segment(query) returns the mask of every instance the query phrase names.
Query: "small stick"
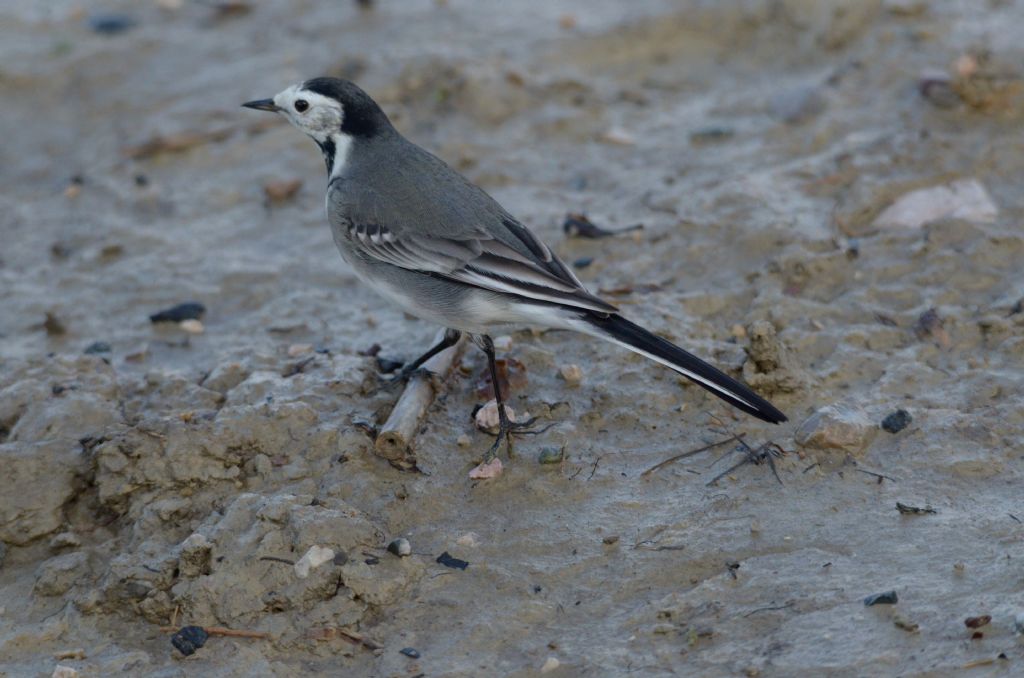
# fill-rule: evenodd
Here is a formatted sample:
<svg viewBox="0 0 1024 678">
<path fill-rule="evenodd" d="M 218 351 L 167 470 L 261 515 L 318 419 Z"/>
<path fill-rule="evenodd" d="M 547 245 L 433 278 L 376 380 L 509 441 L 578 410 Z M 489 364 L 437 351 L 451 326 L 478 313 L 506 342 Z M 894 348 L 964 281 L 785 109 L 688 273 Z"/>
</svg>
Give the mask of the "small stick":
<svg viewBox="0 0 1024 678">
<path fill-rule="evenodd" d="M 294 566 L 295 562 L 291 560 L 279 557 L 271 556 L 264 556 L 259 558 L 260 561 L 266 561 L 277 562 L 286 564 Z"/>
<path fill-rule="evenodd" d="M 401 396 L 384 424 L 380 429 L 375 444 L 376 453 L 391 462 L 406 464 L 412 460 L 408 459 L 410 449 L 421 420 L 435 396 L 435 391 L 431 380 L 414 373 L 410 378 Z M 449 375 L 466 343 L 465 334 L 455 346 L 446 349 L 434 356 L 423 365 L 424 369 L 444 379 Z M 444 337 L 445 330 L 441 329 L 433 341 L 439 343 Z"/>
<path fill-rule="evenodd" d="M 884 479 L 896 482 L 898 481 L 895 478 L 879 473 L 874 472 L 858 468 L 855 468 L 856 471 L 878 478 L 880 480 Z"/>
<path fill-rule="evenodd" d="M 361 644 L 369 649 L 374 650 L 382 649 L 383 645 L 361 634 L 338 627 L 337 630 L 339 634 L 354 642 Z"/>
<path fill-rule="evenodd" d="M 682 459 L 690 457 L 700 453 L 741 439 L 745 434 L 731 435 L 729 438 L 694 449 L 669 458 L 642 472 L 641 477 L 646 476 L 666 466 L 676 462 Z"/>
</svg>

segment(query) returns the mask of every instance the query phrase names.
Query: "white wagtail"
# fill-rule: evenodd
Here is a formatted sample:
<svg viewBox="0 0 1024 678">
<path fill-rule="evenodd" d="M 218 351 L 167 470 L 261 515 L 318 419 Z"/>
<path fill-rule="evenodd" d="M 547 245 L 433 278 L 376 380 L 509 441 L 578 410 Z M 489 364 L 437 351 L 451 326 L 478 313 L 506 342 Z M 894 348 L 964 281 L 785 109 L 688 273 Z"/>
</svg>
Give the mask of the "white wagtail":
<svg viewBox="0 0 1024 678">
<path fill-rule="evenodd" d="M 496 372 L 494 347 L 489 332 L 506 325 L 524 325 L 573 330 L 618 344 L 675 370 L 742 411 L 773 424 L 787 421 L 784 414 L 746 386 L 675 345 L 622 317 L 617 308 L 587 291 L 570 269 L 537 237 L 480 188 L 433 155 L 401 136 L 376 102 L 353 82 L 322 76 L 288 88 L 271 98 L 244 103 L 244 107 L 280 113 L 319 145 L 325 160 L 329 179 L 326 200 L 326 212 L 337 248 L 361 280 L 405 311 L 448 328 L 443 340 L 402 370 L 406 377 L 432 356 L 457 342 L 465 331 L 487 355 L 500 421 L 499 434 L 486 456 L 490 459 L 517 426 L 506 417 Z"/>
</svg>

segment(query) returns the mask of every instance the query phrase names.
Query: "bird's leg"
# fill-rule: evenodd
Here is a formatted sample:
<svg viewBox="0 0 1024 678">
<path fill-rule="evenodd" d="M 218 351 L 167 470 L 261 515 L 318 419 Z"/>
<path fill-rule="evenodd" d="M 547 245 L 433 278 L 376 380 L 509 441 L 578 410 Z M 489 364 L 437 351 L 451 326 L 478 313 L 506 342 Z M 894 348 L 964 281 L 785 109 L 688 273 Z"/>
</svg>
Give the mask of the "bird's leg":
<svg viewBox="0 0 1024 678">
<path fill-rule="evenodd" d="M 489 369 L 499 418 L 499 428 L 496 439 L 485 455 L 485 461 L 489 461 L 495 457 L 503 440 L 506 442 L 509 457 L 513 457 L 513 442 L 511 432 L 527 428 L 534 423 L 535 417 L 523 422 L 511 422 L 506 412 L 499 383 L 494 346 L 491 337 L 487 335 L 478 335 L 477 343 L 487 356 Z"/>
<path fill-rule="evenodd" d="M 423 354 L 411 362 L 406 364 L 392 377 L 385 382 L 385 386 L 391 386 L 405 382 L 415 373 L 421 369 L 422 365 L 434 356 L 457 343 L 461 337 L 462 331 L 448 328 L 442 339 Z"/>
</svg>

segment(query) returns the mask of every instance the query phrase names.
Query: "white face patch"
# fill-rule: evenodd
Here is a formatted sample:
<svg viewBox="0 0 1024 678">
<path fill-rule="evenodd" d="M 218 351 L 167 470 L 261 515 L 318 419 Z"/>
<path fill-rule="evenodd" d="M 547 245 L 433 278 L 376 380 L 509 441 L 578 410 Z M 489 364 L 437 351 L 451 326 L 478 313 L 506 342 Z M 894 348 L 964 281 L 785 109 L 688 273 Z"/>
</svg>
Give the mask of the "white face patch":
<svg viewBox="0 0 1024 678">
<path fill-rule="evenodd" d="M 344 116 L 343 107 L 338 101 L 314 92 L 302 89 L 302 85 L 295 85 L 284 90 L 273 97 L 274 102 L 293 125 L 321 143 L 339 132 Z"/>
<path fill-rule="evenodd" d="M 314 139 L 323 148 L 325 143 L 329 142 L 333 143 L 333 165 L 330 178 L 338 176 L 344 167 L 352 141 L 351 137 L 339 131 L 344 118 L 344 109 L 340 102 L 324 95 L 304 89 L 300 84 L 291 86 L 273 97 L 274 104 L 280 108 L 283 115 L 296 127 Z"/>
</svg>

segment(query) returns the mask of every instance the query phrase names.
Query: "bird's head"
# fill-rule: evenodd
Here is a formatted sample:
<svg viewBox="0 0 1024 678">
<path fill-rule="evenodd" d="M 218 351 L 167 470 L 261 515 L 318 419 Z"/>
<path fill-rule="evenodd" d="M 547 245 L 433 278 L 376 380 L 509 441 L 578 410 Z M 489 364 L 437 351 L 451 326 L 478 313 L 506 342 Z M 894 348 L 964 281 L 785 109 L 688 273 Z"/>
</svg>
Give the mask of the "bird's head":
<svg viewBox="0 0 1024 678">
<path fill-rule="evenodd" d="M 320 147 L 324 154 L 330 174 L 333 170 L 336 152 L 343 149 L 347 150 L 355 139 L 368 139 L 390 133 L 393 129 L 387 117 L 373 99 L 352 82 L 335 78 L 319 77 L 284 89 L 272 98 L 246 102 L 241 105 L 253 109 L 280 113 L 296 127 L 311 137 Z"/>
</svg>

